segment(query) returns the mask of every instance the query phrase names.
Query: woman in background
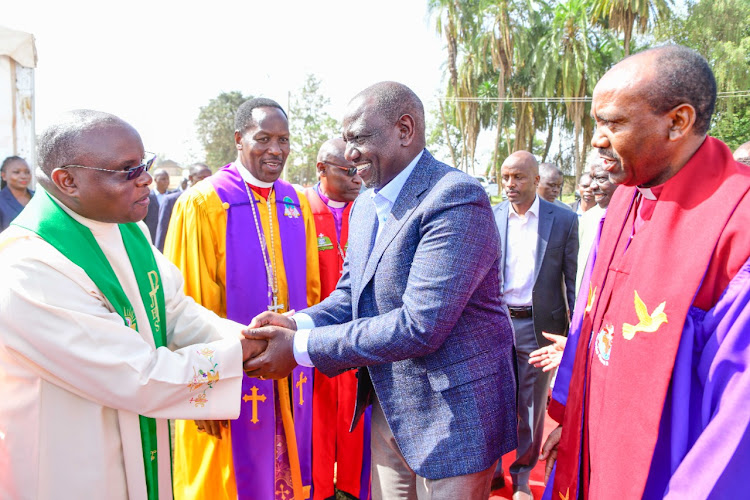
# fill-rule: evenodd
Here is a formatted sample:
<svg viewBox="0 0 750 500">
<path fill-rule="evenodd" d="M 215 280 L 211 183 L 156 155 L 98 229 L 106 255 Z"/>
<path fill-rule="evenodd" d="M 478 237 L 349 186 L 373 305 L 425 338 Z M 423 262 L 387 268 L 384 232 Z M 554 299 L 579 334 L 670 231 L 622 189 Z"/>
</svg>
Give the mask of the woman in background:
<svg viewBox="0 0 750 500">
<path fill-rule="evenodd" d="M 18 156 L 10 156 L 3 161 L 0 170 L 0 231 L 5 230 L 27 204 L 30 200 L 34 193 L 28 187 L 31 181 L 31 172 L 29 167 L 25 160 Z"/>
</svg>

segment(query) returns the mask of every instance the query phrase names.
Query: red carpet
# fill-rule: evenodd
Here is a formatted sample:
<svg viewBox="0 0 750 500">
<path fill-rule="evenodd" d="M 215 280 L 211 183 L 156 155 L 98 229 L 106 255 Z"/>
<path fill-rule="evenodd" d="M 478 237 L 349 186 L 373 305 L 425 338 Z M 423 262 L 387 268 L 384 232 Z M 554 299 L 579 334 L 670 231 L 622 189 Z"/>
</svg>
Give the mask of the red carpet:
<svg viewBox="0 0 750 500">
<path fill-rule="evenodd" d="M 511 499 L 512 493 L 512 483 L 509 471 L 509 467 L 515 459 L 515 451 L 503 456 L 503 465 L 505 473 L 505 487 L 501 489 L 493 491 L 490 496 L 490 500 Z M 544 475 L 546 463 L 540 460 L 531 473 L 530 480 L 530 485 L 534 498 L 537 500 L 541 499 L 544 489 Z M 556 422 L 547 416 L 545 421 L 544 436 L 544 441 L 549 433 L 558 426 Z"/>
</svg>

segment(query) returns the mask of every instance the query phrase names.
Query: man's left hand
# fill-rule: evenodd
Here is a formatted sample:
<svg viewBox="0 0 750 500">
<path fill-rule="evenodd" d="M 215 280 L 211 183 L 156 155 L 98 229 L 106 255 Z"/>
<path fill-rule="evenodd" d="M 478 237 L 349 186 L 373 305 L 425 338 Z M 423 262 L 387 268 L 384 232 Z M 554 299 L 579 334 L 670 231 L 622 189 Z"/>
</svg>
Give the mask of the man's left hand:
<svg viewBox="0 0 750 500">
<path fill-rule="evenodd" d="M 253 377 L 279 379 L 288 376 L 297 365 L 293 351 L 293 340 L 295 332 L 289 329 L 276 326 L 265 326 L 260 328 L 243 330 L 245 337 L 251 339 L 266 340 L 268 345 L 265 351 L 256 357 L 245 362 L 243 366 L 247 375 Z"/>
<path fill-rule="evenodd" d="M 542 368 L 542 372 L 548 372 L 558 367 L 561 362 L 567 339 L 565 336 L 542 332 L 542 335 L 554 343 L 536 350 L 531 353 L 528 362 L 535 367 Z"/>
</svg>

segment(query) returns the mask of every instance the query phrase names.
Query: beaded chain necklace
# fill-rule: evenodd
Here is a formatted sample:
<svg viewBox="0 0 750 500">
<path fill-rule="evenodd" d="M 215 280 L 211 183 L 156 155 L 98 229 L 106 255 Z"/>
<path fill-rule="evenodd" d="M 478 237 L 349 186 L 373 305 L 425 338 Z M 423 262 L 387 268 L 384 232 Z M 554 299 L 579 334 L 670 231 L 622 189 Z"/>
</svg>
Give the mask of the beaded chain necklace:
<svg viewBox="0 0 750 500">
<path fill-rule="evenodd" d="M 266 202 L 268 211 L 268 215 L 270 243 L 270 250 L 269 250 L 262 232 L 258 213 L 255 206 L 255 198 L 251 192 L 246 182 L 244 182 L 253 214 L 253 218 L 262 251 L 263 258 L 267 276 L 268 290 L 268 311 L 278 312 L 284 308 L 284 304 L 278 304 L 278 282 L 276 270 L 276 262 L 274 248 L 274 237 L 272 211 L 270 199 L 273 191 L 269 192 Z"/>
</svg>

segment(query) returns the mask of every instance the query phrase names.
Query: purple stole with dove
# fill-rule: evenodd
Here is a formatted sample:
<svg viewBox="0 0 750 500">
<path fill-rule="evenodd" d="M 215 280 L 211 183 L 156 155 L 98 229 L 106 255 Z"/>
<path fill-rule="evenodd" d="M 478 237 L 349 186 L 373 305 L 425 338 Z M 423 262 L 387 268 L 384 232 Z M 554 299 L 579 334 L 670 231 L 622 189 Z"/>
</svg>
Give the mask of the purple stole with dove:
<svg viewBox="0 0 750 500">
<path fill-rule="evenodd" d="M 231 423 L 232 451 L 238 498 L 274 498 L 289 486 L 282 478 L 280 469 L 292 467 L 292 483 L 299 483 L 295 462 L 299 462 L 302 483 L 293 485 L 295 490 L 311 484 L 312 368 L 298 366 L 292 373 L 292 402 L 296 439 L 286 439 L 288 456 L 276 456 L 277 440 L 285 440 L 285 432 L 275 392 L 275 381 L 244 376 L 242 387 L 243 401 L 239 418 Z M 244 181 L 234 165 L 230 163 L 209 179 L 227 211 L 226 244 L 226 306 L 227 318 L 248 325 L 254 316 L 268 309 L 268 281 L 256 226 L 263 231 L 260 219 L 253 221 L 253 213 Z M 274 183 L 275 199 L 284 267 L 287 277 L 289 300 L 286 309 L 302 310 L 307 307 L 307 284 L 305 224 L 298 196 L 291 184 L 279 179 Z M 286 490 L 286 498 L 290 498 L 291 491 Z M 260 217 L 257 207 L 255 213 Z"/>
</svg>

